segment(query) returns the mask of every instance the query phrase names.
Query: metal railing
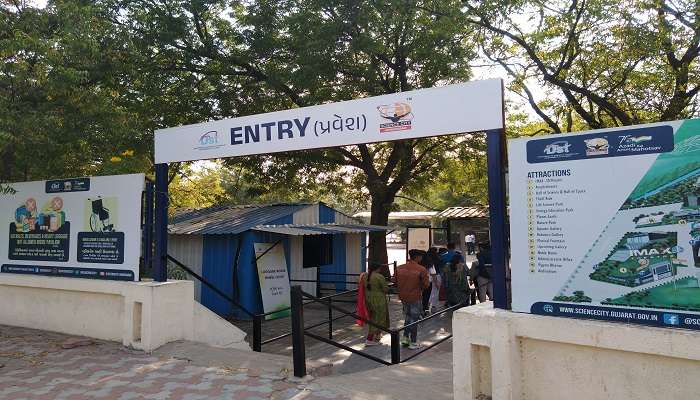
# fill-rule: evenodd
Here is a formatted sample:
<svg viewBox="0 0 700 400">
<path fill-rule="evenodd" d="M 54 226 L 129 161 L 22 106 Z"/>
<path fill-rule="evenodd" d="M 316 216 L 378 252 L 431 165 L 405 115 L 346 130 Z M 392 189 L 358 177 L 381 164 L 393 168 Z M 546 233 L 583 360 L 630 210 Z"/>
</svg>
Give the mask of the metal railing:
<svg viewBox="0 0 700 400">
<path fill-rule="evenodd" d="M 306 376 L 306 364 L 305 337 L 310 337 L 319 341 L 350 352 L 384 365 L 390 365 L 399 364 L 410 360 L 444 342 L 452 338 L 452 333 L 402 359 L 400 335 L 403 330 L 419 325 L 424 322 L 466 306 L 466 304 L 460 304 L 448 307 L 419 320 L 394 329 L 382 326 L 369 319 L 360 316 L 333 304 L 333 296 L 322 298 L 314 296 L 303 291 L 300 286 L 293 286 L 291 292 L 292 333 L 293 355 L 294 375 L 298 377 Z M 370 326 L 390 335 L 391 343 L 390 360 L 386 360 L 361 350 L 357 350 L 343 343 L 333 340 L 333 334 L 332 323 L 338 319 L 351 317 L 357 320 L 362 321 Z M 318 303 L 325 305 L 328 309 L 328 320 L 305 328 L 303 310 L 305 304 Z M 327 323 L 329 325 L 328 338 L 309 331 L 309 330 Z M 341 315 L 333 318 L 333 311 L 338 311 Z M 308 298 L 308 302 L 303 301 Z"/>
<path fill-rule="evenodd" d="M 241 310 L 244 314 L 252 320 L 252 329 L 251 346 L 254 352 L 261 352 L 263 346 L 286 338 L 292 336 L 292 330 L 274 337 L 263 340 L 262 336 L 263 330 L 263 325 L 268 316 L 291 310 L 291 306 L 286 308 L 265 313 L 254 313 L 248 309 L 236 300 L 224 292 L 180 261 L 168 254 L 167 258 L 170 263 L 181 269 L 187 274 L 204 285 L 236 308 Z M 352 303 L 356 302 L 334 298 L 350 294 L 355 294 L 358 289 L 353 289 L 318 298 L 329 302 Z M 329 335 L 332 339 L 333 322 L 346 316 L 333 317 L 331 309 L 329 312 L 329 319 L 311 326 L 307 327 L 307 329 L 315 328 L 328 323 Z M 339 276 L 346 276 L 359 277 L 360 274 L 322 273 L 320 275 Z M 347 281 L 323 281 L 320 283 L 340 283 L 353 284 L 357 285 L 357 280 L 351 282 Z M 319 280 L 306 280 L 290 279 L 290 282 L 308 282 L 317 283 L 317 288 Z M 309 304 L 313 301 L 309 301 L 304 304 Z"/>
</svg>

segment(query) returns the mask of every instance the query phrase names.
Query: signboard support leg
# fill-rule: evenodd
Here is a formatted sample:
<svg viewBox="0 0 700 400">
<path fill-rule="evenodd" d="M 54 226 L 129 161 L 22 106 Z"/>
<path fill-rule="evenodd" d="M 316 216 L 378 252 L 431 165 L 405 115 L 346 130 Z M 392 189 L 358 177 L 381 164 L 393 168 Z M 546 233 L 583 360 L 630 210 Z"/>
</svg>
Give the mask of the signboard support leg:
<svg viewBox="0 0 700 400">
<path fill-rule="evenodd" d="M 153 240 L 153 228 L 154 206 L 154 183 L 149 181 L 146 185 L 144 200 L 144 208 L 145 206 L 144 214 L 143 237 L 143 257 L 145 270 L 149 270 L 152 268 Z"/>
<path fill-rule="evenodd" d="M 156 177 L 155 182 L 155 256 L 153 262 L 153 277 L 156 282 L 163 282 L 167 281 L 167 241 L 168 209 L 168 164 L 155 164 L 155 173 Z"/>
<path fill-rule="evenodd" d="M 490 235 L 493 269 L 492 275 L 494 308 L 504 309 L 508 308 L 506 276 L 508 253 L 506 230 L 506 214 L 505 165 L 505 131 L 500 129 L 487 131 L 487 160 L 490 227 Z"/>
</svg>

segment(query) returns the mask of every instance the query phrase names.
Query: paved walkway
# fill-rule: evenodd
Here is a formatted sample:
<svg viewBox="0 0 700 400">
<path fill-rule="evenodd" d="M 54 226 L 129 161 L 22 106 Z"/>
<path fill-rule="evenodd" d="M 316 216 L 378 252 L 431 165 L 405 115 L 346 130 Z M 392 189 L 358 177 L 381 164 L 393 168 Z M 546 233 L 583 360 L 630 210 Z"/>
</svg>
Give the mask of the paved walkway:
<svg viewBox="0 0 700 400">
<path fill-rule="evenodd" d="M 63 399 L 69 400 L 88 399 L 113 399 L 117 400 L 144 399 L 243 399 L 252 400 L 269 399 L 310 400 L 333 399 L 349 399 L 331 390 L 326 384 L 314 384 L 310 381 L 289 378 L 291 368 L 287 357 L 233 350 L 214 349 L 200 344 L 181 342 L 165 346 L 151 355 L 127 349 L 116 343 L 68 337 L 60 334 L 13 327 L 0 326 L 0 399 L 26 400 Z"/>
<path fill-rule="evenodd" d="M 335 391 L 353 400 L 420 400 L 424 399 L 437 400 L 453 400 L 452 375 L 452 355 L 451 342 L 446 342 L 406 363 L 388 367 L 384 367 L 351 374 L 325 377 L 319 378 L 314 384 L 321 386 L 333 387 Z"/>
</svg>

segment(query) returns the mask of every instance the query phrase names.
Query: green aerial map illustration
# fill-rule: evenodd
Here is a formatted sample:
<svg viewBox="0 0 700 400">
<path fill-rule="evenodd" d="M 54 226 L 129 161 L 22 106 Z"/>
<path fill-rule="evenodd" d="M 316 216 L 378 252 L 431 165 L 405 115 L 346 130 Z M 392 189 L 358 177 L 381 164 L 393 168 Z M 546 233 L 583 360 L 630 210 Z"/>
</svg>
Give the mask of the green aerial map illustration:
<svg viewBox="0 0 700 400">
<path fill-rule="evenodd" d="M 700 312 L 700 258 L 697 254 L 700 250 L 700 120 L 692 120 L 683 122 L 674 136 L 674 151 L 660 154 L 605 228 L 572 275 L 553 300 L 562 301 L 648 308 L 683 310 Z M 596 294 L 596 299 L 591 298 L 592 293 Z"/>
</svg>

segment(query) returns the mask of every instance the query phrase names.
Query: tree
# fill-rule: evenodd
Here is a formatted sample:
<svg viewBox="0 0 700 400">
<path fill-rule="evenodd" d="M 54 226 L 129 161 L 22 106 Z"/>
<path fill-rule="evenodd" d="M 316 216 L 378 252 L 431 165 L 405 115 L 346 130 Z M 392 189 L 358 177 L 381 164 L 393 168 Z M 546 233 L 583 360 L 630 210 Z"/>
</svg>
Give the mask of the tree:
<svg viewBox="0 0 700 400">
<path fill-rule="evenodd" d="M 484 54 L 504 69 L 512 78 L 512 90 L 524 98 L 541 119 L 546 122 L 549 131 L 556 133 L 589 127 L 598 128 L 687 118 L 697 112 L 697 95 L 700 90 L 698 59 L 700 52 L 700 4 L 695 1 L 633 0 L 622 3 L 613 0 L 511 1 L 506 0 L 485 2 L 466 0 L 464 4 L 470 25 L 478 28 L 481 36 L 478 41 Z"/>
<path fill-rule="evenodd" d="M 465 21 L 433 15 L 427 11 L 424 3 L 434 3 L 451 10 L 459 10 L 459 2 L 449 0 L 429 1 L 282 1 L 260 1 L 230 6 L 224 1 L 202 1 L 183 3 L 171 0 L 155 0 L 145 5 L 141 2 L 119 1 L 113 3 L 120 12 L 112 17 L 141 41 L 150 52 L 150 61 L 163 71 L 197 79 L 215 88 L 210 102 L 211 112 L 201 115 L 212 118 L 228 117 L 408 90 L 469 79 L 468 60 L 473 56 Z M 372 224 L 386 225 L 396 193 L 427 176 L 436 175 L 439 167 L 461 146 L 469 146 L 477 137 L 416 140 L 236 160 L 229 165 L 242 165 L 251 170 L 255 168 L 268 179 L 306 173 L 311 178 L 320 176 L 339 181 L 339 176 L 351 170 L 350 181 L 361 182 L 371 200 Z M 385 240 L 381 233 L 370 236 L 370 261 L 386 262 Z M 277 180 L 284 185 L 290 180 Z"/>
<path fill-rule="evenodd" d="M 141 161 L 133 167 L 138 171 L 143 170 L 143 162 L 148 166 L 148 151 L 141 146 L 134 115 L 120 104 L 120 82 L 126 69 L 125 64 L 125 42 L 110 29 L 111 23 L 102 19 L 100 8 L 83 2 L 61 1 L 52 2 L 44 9 L 33 8 L 22 1 L 0 1 L 0 118 L 0 180 L 9 181 L 71 176 L 92 175 L 114 167 L 109 160 L 125 151 Z"/>
</svg>

